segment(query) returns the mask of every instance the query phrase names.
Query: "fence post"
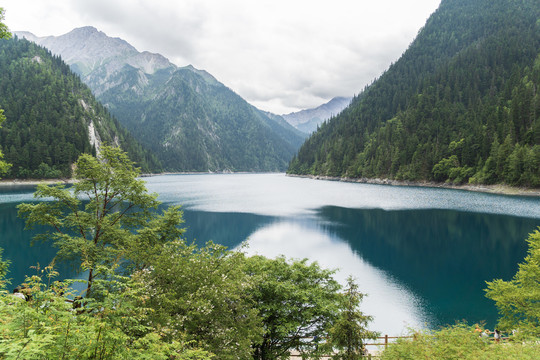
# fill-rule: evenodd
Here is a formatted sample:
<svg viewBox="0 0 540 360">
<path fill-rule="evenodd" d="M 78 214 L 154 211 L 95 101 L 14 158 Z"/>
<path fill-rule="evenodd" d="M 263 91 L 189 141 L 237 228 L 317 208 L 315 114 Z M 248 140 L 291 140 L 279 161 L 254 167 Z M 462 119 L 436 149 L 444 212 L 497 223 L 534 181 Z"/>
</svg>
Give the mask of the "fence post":
<svg viewBox="0 0 540 360">
<path fill-rule="evenodd" d="M 387 348 L 388 344 L 388 336 L 386 333 L 385 338 L 385 350 Z"/>
</svg>

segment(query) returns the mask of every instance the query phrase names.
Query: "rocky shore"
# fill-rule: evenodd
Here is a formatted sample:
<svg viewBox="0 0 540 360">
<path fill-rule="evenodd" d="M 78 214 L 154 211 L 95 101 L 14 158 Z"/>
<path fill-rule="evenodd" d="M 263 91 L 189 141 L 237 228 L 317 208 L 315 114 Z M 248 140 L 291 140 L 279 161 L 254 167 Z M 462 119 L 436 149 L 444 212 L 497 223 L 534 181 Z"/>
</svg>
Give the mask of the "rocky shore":
<svg viewBox="0 0 540 360">
<path fill-rule="evenodd" d="M 8 179 L 6 180 L 0 180 L 0 188 L 10 187 L 33 186 L 44 183 L 47 184 L 56 184 L 58 183 L 71 184 L 75 181 L 71 179 L 47 179 L 43 180 L 35 179 L 24 180 L 16 179 Z"/>
<path fill-rule="evenodd" d="M 459 185 L 447 183 L 441 183 L 425 181 L 407 181 L 387 179 L 371 178 L 357 178 L 335 177 L 315 175 L 303 175 L 287 174 L 287 176 L 295 177 L 308 178 L 318 180 L 334 181 L 397 186 L 425 187 L 455 189 L 478 192 L 506 195 L 523 196 L 540 197 L 540 189 L 522 188 L 499 184 L 495 185 L 463 184 Z M 57 183 L 71 184 L 75 181 L 72 179 L 56 179 L 38 180 L 34 179 L 26 180 L 16 180 L 0 180 L 0 188 L 10 187 L 31 186 L 35 186 L 42 183 L 52 184 Z M 146 177 L 167 174 L 144 174 L 140 177 Z M 172 174 L 202 174 L 200 173 L 169 173 Z"/>
<path fill-rule="evenodd" d="M 497 194 L 506 195 L 525 196 L 540 197 L 540 189 L 520 188 L 499 184 L 495 185 L 463 184 L 459 185 L 447 183 L 441 183 L 425 181 L 407 181 L 387 179 L 371 178 L 357 178 L 335 177 L 315 175 L 301 175 L 287 174 L 287 176 L 296 177 L 308 178 L 317 180 L 336 181 L 383 185 L 421 187 L 444 188 Z"/>
</svg>

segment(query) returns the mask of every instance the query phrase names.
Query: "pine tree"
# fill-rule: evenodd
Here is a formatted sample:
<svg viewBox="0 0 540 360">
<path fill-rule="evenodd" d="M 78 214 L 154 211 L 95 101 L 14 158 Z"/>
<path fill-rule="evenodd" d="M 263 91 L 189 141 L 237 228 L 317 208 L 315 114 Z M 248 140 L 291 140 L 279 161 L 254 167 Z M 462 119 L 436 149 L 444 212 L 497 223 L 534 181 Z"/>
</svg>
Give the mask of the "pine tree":
<svg viewBox="0 0 540 360">
<path fill-rule="evenodd" d="M 357 360 L 362 356 L 366 339 L 376 339 L 379 335 L 378 333 L 367 329 L 368 323 L 373 320 L 373 316 L 365 315 L 359 310 L 359 306 L 365 294 L 359 292 L 358 286 L 354 281 L 352 277 L 348 277 L 347 282 L 347 288 L 342 300 L 343 301 L 342 310 L 339 318 L 329 332 L 331 345 L 339 350 L 339 359 L 350 360 Z"/>
</svg>

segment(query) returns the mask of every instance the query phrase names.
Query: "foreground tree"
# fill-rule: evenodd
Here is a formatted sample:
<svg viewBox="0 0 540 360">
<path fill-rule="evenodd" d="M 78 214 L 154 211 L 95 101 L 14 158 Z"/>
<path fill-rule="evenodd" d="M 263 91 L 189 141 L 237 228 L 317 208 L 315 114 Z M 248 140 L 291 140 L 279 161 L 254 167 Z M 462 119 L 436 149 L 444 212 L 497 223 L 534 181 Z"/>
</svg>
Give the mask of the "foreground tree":
<svg viewBox="0 0 540 360">
<path fill-rule="evenodd" d="M 10 263 L 9 261 L 5 260 L 3 260 L 2 256 L 3 250 L 4 249 L 0 248 L 0 289 L 2 289 L 7 282 L 6 277 Z"/>
<path fill-rule="evenodd" d="M 36 224 L 49 226 L 52 230 L 36 236 L 35 240 L 53 241 L 58 250 L 57 257 L 67 259 L 74 259 L 80 261 L 82 270 L 88 271 L 88 278 L 86 296 L 90 296 L 93 283 L 98 265 L 110 266 L 133 254 L 135 266 L 142 266 L 145 261 L 141 256 L 151 252 L 151 248 L 179 236 L 183 231 L 177 227 L 181 224 L 181 215 L 176 214 L 178 208 L 173 208 L 165 212 L 159 220 L 155 210 L 158 206 L 157 194 L 149 194 L 142 180 L 138 179 L 139 171 L 121 149 L 103 145 L 97 158 L 87 154 L 81 155 L 76 163 L 75 182 L 71 189 L 61 185 L 49 186 L 45 184 L 38 185 L 34 197 L 42 201 L 35 204 L 22 204 L 18 206 L 20 215 L 26 217 L 28 228 Z M 144 241 L 144 249 L 139 248 L 139 252 L 135 251 L 138 241 Z"/>
<path fill-rule="evenodd" d="M 316 263 L 308 264 L 307 259 L 299 261 L 287 262 L 285 258 L 270 259 L 260 256 L 256 256 L 246 259 L 246 271 L 252 279 L 254 286 L 251 294 L 262 321 L 264 330 L 262 341 L 254 344 L 254 359 L 288 359 L 290 350 L 295 348 L 305 356 L 315 356 L 318 352 L 318 340 L 325 338 L 331 326 L 338 317 L 340 305 L 340 285 L 333 278 L 334 271 L 323 269 Z"/>
<path fill-rule="evenodd" d="M 66 300 L 66 296 L 75 296 L 69 281 L 48 287 L 38 275 L 26 280 L 25 286 L 32 295 L 32 300 L 12 306 L 13 298 L 4 291 L 0 293 L 0 358 L 36 358 L 124 359 L 128 358 L 200 360 L 214 358 L 212 354 L 191 341 L 193 337 L 181 331 L 168 331 L 170 323 L 162 326 L 149 317 L 156 312 L 150 305 L 150 293 L 144 276 L 164 252 L 165 244 L 181 237 L 182 214 L 177 207 L 170 207 L 158 216 L 156 194 L 149 194 L 142 181 L 137 178 L 139 171 L 121 149 L 104 146 L 96 158 L 89 155 L 81 155 L 76 164 L 75 176 L 77 181 L 72 187 L 39 185 L 34 196 L 42 201 L 36 204 L 20 204 L 20 214 L 27 217 L 27 225 L 47 225 L 52 229 L 35 239 L 52 241 L 59 248 L 57 256 L 61 258 L 76 258 L 81 264 L 82 270 L 88 270 L 86 298 L 75 301 L 73 305 Z M 2 273 L 5 263 L 0 263 L 0 269 Z"/>
<path fill-rule="evenodd" d="M 12 36 L 7 27 L 3 22 L 4 18 L 4 9 L 0 7 L 0 39 L 8 39 Z M 7 268 L 9 264 L 8 262 L 2 260 L 2 250 L 0 247 L 0 288 L 2 287 L 2 283 L 5 276 L 7 272 Z M 2 160 L 4 155 L 0 146 L 0 175 L 5 174 L 8 170 L 11 165 Z M 2 123 L 7 120 L 4 114 L 4 109 L 0 109 L 0 128 L 2 127 Z"/>
<path fill-rule="evenodd" d="M 0 7 L 0 39 L 8 39 L 11 37 L 11 33 L 9 32 L 7 27 L 3 22 L 5 14 L 5 13 L 4 9 Z M 5 174 L 9 168 L 10 166 L 9 164 L 2 160 L 3 156 L 3 154 L 0 147 L 0 175 Z M 6 118 L 4 114 L 4 110 L 0 108 L 0 128 L 2 124 L 5 120 L 6 120 Z"/>
<path fill-rule="evenodd" d="M 519 268 L 513 279 L 509 281 L 505 281 L 498 279 L 487 283 L 488 287 L 486 291 L 486 296 L 495 302 L 501 316 L 499 323 L 500 328 L 509 331 L 514 329 L 527 336 L 540 337 L 540 232 L 537 230 L 530 234 L 527 240 L 529 247 L 528 252 L 524 263 L 519 264 Z"/>
<path fill-rule="evenodd" d="M 250 297 L 252 287 L 251 281 L 241 268 L 245 258 L 242 253 L 227 251 L 223 246 L 210 243 L 200 249 L 195 245 L 187 245 L 182 239 L 167 244 L 150 269 L 141 271 L 141 277 L 152 297 L 144 302 L 154 310 L 150 317 L 153 327 L 160 328 L 167 337 L 174 339 L 177 333 L 187 333 L 187 339 L 200 343 L 203 348 L 215 354 L 218 359 L 247 359 L 251 357 L 252 350 L 251 345 L 260 341 L 262 330 L 260 320 L 253 302 Z"/>
<path fill-rule="evenodd" d="M 347 288 L 343 296 L 343 303 L 340 315 L 334 326 L 330 330 L 330 344 L 339 350 L 335 358 L 346 360 L 353 360 L 361 358 L 366 339 L 376 339 L 379 335 L 378 333 L 367 329 L 368 323 L 372 321 L 373 317 L 362 313 L 359 308 L 361 302 L 365 294 L 360 292 L 358 286 L 354 281 L 352 277 L 347 278 Z"/>
<path fill-rule="evenodd" d="M 11 38 L 12 35 L 7 26 L 3 23 L 5 16 L 5 12 L 4 8 L 0 7 L 0 39 L 7 39 Z"/>
<path fill-rule="evenodd" d="M 152 310 L 137 303 L 138 299 L 145 296 L 143 284 L 134 279 L 121 278 L 109 272 L 111 276 L 107 281 L 96 280 L 96 287 L 117 288 L 115 292 L 111 292 L 102 300 L 86 299 L 84 307 L 74 309 L 72 303 L 66 300 L 66 296 L 76 296 L 70 289 L 71 281 L 55 282 L 49 287 L 43 280 L 52 272 L 47 271 L 27 279 L 26 283 L 32 294 L 32 301 L 26 301 L 16 298 L 4 291 L 0 290 L 0 359 L 116 359 L 208 360 L 213 358 L 212 354 L 198 348 L 189 342 L 180 334 L 173 340 L 165 341 L 159 330 L 148 327 L 147 316 Z"/>
<path fill-rule="evenodd" d="M 5 336 L 8 357 L 33 358 L 28 351 L 35 351 L 35 358 L 65 358 L 67 354 L 78 354 L 79 358 L 137 358 L 140 349 L 140 358 L 203 359 L 214 357 L 218 359 L 288 359 L 290 350 L 297 349 L 303 356 L 320 357 L 321 351 L 317 340 L 323 341 L 340 314 L 346 312 L 340 286 L 333 278 L 334 271 L 322 269 L 317 263 L 308 263 L 306 259 L 299 261 L 287 261 L 282 257 L 272 260 L 260 256 L 246 257 L 243 253 L 228 251 L 222 246 L 210 243 L 203 247 L 187 244 L 181 237 L 182 213 L 174 206 L 157 215 L 157 194 L 149 194 L 142 181 L 137 179 L 139 171 L 120 149 L 104 146 L 96 158 L 82 154 L 76 164 L 75 177 L 77 181 L 72 187 L 39 185 L 35 194 L 38 204 L 20 204 L 19 213 L 27 218 L 27 225 L 48 225 L 49 231 L 38 236 L 37 240 L 53 241 L 58 248 L 57 257 L 77 259 L 88 273 L 86 298 L 74 304 L 82 307 L 75 322 L 65 304 L 57 308 L 65 300 L 59 292 L 53 300 L 37 279 L 30 286 L 35 301 L 15 312 L 10 309 L 0 316 L 0 359 L 3 354 L 1 337 Z M 75 339 L 71 338 L 72 330 L 84 333 Z M 60 285 L 61 291 L 69 292 L 69 285 Z M 351 293 L 353 307 L 357 293 Z M 47 300 L 38 302 L 44 295 Z"/>
</svg>

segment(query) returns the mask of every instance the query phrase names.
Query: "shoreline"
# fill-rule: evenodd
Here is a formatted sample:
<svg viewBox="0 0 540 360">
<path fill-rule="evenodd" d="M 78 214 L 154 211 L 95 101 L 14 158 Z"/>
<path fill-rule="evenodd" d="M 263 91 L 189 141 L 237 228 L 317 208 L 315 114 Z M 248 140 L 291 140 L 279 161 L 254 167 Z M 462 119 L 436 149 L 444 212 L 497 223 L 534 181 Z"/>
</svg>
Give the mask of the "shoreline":
<svg viewBox="0 0 540 360">
<path fill-rule="evenodd" d="M 305 178 L 316 180 L 337 181 L 344 182 L 368 184 L 397 186 L 408 187 L 417 187 L 438 188 L 460 190 L 493 194 L 500 195 L 517 196 L 540 197 L 540 189 L 514 187 L 502 184 L 490 185 L 484 185 L 480 184 L 476 185 L 465 184 L 461 185 L 423 181 L 408 181 L 374 178 L 356 178 L 336 177 L 317 175 L 308 175 L 286 174 L 287 176 Z"/>
<path fill-rule="evenodd" d="M 356 178 L 336 177 L 317 175 L 308 175 L 286 174 L 286 176 L 293 177 L 306 178 L 316 180 L 335 181 L 367 184 L 396 186 L 413 187 L 421 187 L 451 189 L 502 195 L 515 196 L 540 197 L 540 188 L 520 188 L 501 184 L 493 185 L 474 185 L 466 184 L 460 185 L 423 181 L 408 181 L 374 178 Z M 0 179 L 0 188 L 12 187 L 35 186 L 39 184 L 55 184 L 59 183 L 68 184 L 73 184 L 75 179 L 46 179 L 42 180 L 32 179 L 25 180 L 19 179 Z M 209 174 L 262 174 L 259 172 L 253 173 L 247 172 L 175 172 L 163 172 L 165 173 L 147 174 L 141 174 L 140 178 L 167 175 L 186 175 Z M 274 172 L 268 172 L 268 174 L 277 174 Z"/>
<path fill-rule="evenodd" d="M 76 180 L 71 178 L 69 179 L 65 178 L 61 179 L 4 179 L 0 178 L 0 188 L 9 187 L 15 187 L 36 186 L 40 184 L 72 184 L 76 182 Z M 222 172 L 173 172 L 151 173 L 144 173 L 139 175 L 139 178 L 143 179 L 145 178 L 157 176 L 180 175 L 217 175 L 240 174 L 285 174 L 285 172 L 238 172 L 224 171 Z"/>
<path fill-rule="evenodd" d="M 40 180 L 36 179 L 30 179 L 26 180 L 20 179 L 0 179 L 0 187 L 8 187 L 31 186 L 36 186 L 39 184 L 56 184 L 61 183 L 66 184 L 70 184 L 74 183 L 74 179 L 44 179 Z"/>
</svg>

